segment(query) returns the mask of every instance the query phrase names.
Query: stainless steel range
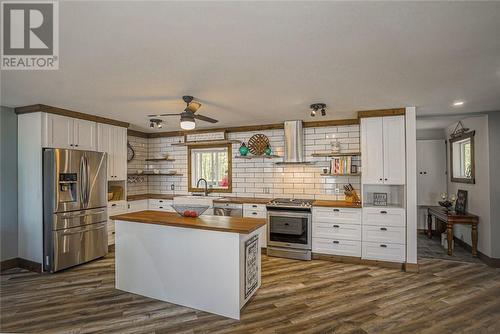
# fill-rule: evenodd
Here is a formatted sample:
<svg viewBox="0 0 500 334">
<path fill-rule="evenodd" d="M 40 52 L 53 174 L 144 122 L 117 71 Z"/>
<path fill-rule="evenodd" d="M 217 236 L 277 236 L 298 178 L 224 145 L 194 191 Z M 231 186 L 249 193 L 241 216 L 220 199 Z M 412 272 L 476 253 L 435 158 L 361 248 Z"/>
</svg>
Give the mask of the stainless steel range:
<svg viewBox="0 0 500 334">
<path fill-rule="evenodd" d="M 268 221 L 267 238 L 267 255 L 281 257 L 304 260 L 311 260 L 312 236 L 312 200 L 300 199 L 277 198 L 267 204 L 267 217 Z"/>
</svg>

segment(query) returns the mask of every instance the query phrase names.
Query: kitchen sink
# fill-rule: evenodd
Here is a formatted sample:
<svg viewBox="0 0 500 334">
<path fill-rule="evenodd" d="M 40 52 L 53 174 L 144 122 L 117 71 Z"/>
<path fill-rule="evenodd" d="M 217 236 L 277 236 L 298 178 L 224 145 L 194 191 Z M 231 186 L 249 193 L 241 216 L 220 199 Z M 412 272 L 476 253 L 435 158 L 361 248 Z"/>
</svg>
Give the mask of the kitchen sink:
<svg viewBox="0 0 500 334">
<path fill-rule="evenodd" d="M 222 197 L 201 196 L 197 196 L 189 195 L 187 196 L 175 196 L 173 200 L 173 204 L 176 205 L 204 205 L 209 206 L 209 209 L 203 214 L 213 214 L 213 201 Z"/>
</svg>

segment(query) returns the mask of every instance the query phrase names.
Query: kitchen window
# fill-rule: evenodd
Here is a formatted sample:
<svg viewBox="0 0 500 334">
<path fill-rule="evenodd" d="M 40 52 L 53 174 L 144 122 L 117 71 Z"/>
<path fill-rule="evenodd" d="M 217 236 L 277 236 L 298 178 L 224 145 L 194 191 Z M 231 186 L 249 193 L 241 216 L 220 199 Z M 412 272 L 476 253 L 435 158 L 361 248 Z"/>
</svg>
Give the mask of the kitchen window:
<svg viewBox="0 0 500 334">
<path fill-rule="evenodd" d="M 188 150 L 188 187 L 190 192 L 199 192 L 204 191 L 205 182 L 200 182 L 199 187 L 197 187 L 198 180 L 203 179 L 207 181 L 208 190 L 214 192 L 232 192 L 231 177 L 232 172 L 231 159 L 231 144 L 225 144 L 223 145 L 214 145 L 203 147 L 189 147 Z"/>
</svg>

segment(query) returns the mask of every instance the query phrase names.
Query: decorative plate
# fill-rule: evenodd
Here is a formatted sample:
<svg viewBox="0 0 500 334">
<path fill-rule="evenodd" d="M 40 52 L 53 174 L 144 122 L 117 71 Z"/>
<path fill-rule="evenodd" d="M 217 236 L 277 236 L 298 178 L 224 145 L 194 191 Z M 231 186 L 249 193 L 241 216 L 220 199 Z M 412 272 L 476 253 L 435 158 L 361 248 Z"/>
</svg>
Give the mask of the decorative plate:
<svg viewBox="0 0 500 334">
<path fill-rule="evenodd" d="M 135 155 L 135 153 L 132 147 L 128 141 L 127 143 L 127 161 L 131 161 L 134 157 Z"/>
<path fill-rule="evenodd" d="M 263 134 L 254 134 L 248 141 L 248 148 L 250 152 L 254 155 L 258 155 L 259 156 L 263 154 L 265 150 L 269 145 L 269 140 L 267 136 Z"/>
</svg>

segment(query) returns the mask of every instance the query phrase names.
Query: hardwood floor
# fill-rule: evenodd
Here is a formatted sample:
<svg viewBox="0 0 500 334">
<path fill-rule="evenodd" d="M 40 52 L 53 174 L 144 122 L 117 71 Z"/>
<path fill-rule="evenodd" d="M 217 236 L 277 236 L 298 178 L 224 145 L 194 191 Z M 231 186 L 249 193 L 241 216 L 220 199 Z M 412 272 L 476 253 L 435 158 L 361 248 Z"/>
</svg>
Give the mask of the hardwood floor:
<svg viewBox="0 0 500 334">
<path fill-rule="evenodd" d="M 42 275 L 17 269 L 3 273 L 1 277 L 1 332 L 48 333 L 357 333 L 500 333 L 500 269 L 491 268 L 483 264 L 423 258 L 420 262 L 420 273 L 405 273 L 398 270 L 317 260 L 305 262 L 263 256 L 263 285 L 242 312 L 242 321 L 238 321 L 135 295 L 114 289 L 114 253 L 106 258 L 53 275 Z"/>
</svg>

